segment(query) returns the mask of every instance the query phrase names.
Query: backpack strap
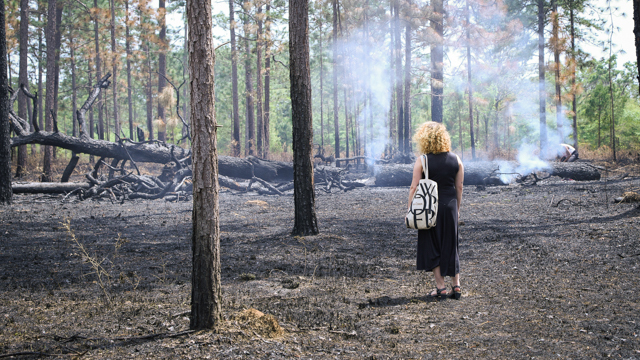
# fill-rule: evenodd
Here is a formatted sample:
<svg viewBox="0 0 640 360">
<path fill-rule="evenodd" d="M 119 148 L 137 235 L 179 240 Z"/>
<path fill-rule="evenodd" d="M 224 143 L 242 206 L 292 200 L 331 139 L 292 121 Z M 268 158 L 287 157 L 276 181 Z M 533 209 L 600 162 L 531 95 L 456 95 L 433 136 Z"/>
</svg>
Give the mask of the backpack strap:
<svg viewBox="0 0 640 360">
<path fill-rule="evenodd" d="M 428 159 L 426 154 L 424 154 L 421 156 L 421 160 L 423 172 L 425 176 L 425 179 L 429 179 L 428 174 Z"/>
</svg>

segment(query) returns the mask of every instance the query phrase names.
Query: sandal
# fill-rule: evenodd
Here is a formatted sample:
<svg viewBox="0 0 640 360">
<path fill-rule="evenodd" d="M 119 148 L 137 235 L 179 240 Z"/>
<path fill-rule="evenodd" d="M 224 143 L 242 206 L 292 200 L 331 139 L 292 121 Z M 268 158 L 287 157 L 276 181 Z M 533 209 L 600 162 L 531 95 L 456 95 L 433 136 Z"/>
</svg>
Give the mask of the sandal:
<svg viewBox="0 0 640 360">
<path fill-rule="evenodd" d="M 447 290 L 446 285 L 445 287 L 440 289 L 436 287 L 436 292 L 434 295 L 433 292 L 429 293 L 426 297 L 430 300 L 432 299 L 441 301 L 442 300 L 446 300 L 449 295 L 446 291 Z"/>
<path fill-rule="evenodd" d="M 460 300 L 461 296 L 461 287 L 458 285 L 456 285 L 452 287 L 452 292 L 450 295 L 450 297 L 456 300 Z"/>
</svg>

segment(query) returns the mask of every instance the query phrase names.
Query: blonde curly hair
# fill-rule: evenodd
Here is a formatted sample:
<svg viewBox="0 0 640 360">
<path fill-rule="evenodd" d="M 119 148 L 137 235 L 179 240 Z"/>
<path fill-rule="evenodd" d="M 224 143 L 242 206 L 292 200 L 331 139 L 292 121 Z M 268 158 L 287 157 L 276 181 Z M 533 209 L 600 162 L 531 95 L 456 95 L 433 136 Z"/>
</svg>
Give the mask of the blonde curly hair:
<svg viewBox="0 0 640 360">
<path fill-rule="evenodd" d="M 436 154 L 451 151 L 451 142 L 449 134 L 446 129 L 445 126 L 440 123 L 429 121 L 421 125 L 417 130 L 413 138 L 418 147 L 418 151 L 422 154 Z"/>
</svg>

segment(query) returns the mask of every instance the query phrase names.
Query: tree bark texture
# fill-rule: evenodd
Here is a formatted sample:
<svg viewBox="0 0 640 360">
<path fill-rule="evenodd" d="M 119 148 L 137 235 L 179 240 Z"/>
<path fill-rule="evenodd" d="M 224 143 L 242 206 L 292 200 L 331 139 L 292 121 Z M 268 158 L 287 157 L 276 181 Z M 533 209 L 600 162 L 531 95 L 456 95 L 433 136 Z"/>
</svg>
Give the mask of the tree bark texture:
<svg viewBox="0 0 640 360">
<path fill-rule="evenodd" d="M 215 57 L 212 34 L 212 9 L 210 0 L 189 0 L 187 4 L 187 14 L 189 26 L 189 68 L 191 96 L 191 121 L 193 129 L 193 210 L 192 219 L 193 223 L 192 238 L 192 294 L 190 328 L 194 330 L 212 328 L 222 321 L 222 309 L 219 222 L 218 191 L 218 168 L 214 86 L 214 71 Z"/>
<path fill-rule="evenodd" d="M 18 89 L 23 83 L 28 91 L 29 86 L 28 73 L 28 43 L 29 9 L 29 0 L 20 0 L 20 17 L 19 40 L 19 80 Z M 27 158 L 27 145 L 18 147 L 18 151 L 16 167 L 16 177 L 18 178 L 23 176 L 26 170 Z M 30 118 L 28 116 L 27 104 L 28 100 L 25 94 L 21 91 L 19 91 L 18 98 L 18 116 L 24 119 Z"/>
<path fill-rule="evenodd" d="M 577 152 L 578 150 L 578 139 L 577 116 L 577 109 L 576 88 L 575 84 L 576 80 L 576 65 L 577 65 L 575 56 L 576 52 L 575 45 L 575 25 L 574 12 L 575 0 L 570 0 L 569 4 L 570 8 L 570 25 L 571 47 L 571 57 L 570 55 L 571 62 L 570 66 L 571 70 L 571 85 L 573 120 L 572 126 L 573 132 L 573 145 Z M 640 0 L 634 0 L 634 3 L 640 1 Z M 638 45 L 636 42 L 636 46 Z"/>
<path fill-rule="evenodd" d="M 72 88 L 72 117 L 73 127 L 72 136 L 78 136 L 79 132 L 77 120 L 77 93 L 76 78 L 77 78 L 76 71 L 76 65 L 75 52 L 73 38 L 73 33 L 70 33 L 69 37 L 70 49 L 71 76 Z"/>
<path fill-rule="evenodd" d="M 262 158 L 264 157 L 263 148 L 264 138 L 262 97 L 263 95 L 262 66 L 262 36 L 263 31 L 262 10 L 262 6 L 258 6 L 256 14 L 257 22 L 256 47 L 256 144 L 257 156 Z"/>
<path fill-rule="evenodd" d="M 240 132 L 239 111 L 238 83 L 237 64 L 238 59 L 237 54 L 236 38 L 235 31 L 236 23 L 234 17 L 234 4 L 233 0 L 229 0 L 229 11 L 230 31 L 231 53 L 232 77 L 232 97 L 233 115 L 233 143 L 232 147 L 234 156 L 241 156 Z"/>
<path fill-rule="evenodd" d="M 312 108 L 310 69 L 309 60 L 309 43 L 308 0 L 290 0 L 289 7 L 289 31 L 290 71 L 292 114 L 294 169 L 294 202 L 295 210 L 293 235 L 312 235 L 318 233 L 316 214 L 312 155 L 313 145 Z"/>
<path fill-rule="evenodd" d="M 263 150 L 263 158 L 268 160 L 270 151 L 270 84 L 271 46 L 271 34 L 270 30 L 271 20 L 269 14 L 272 6 L 268 3 L 266 6 L 266 10 L 265 31 L 263 35 L 263 41 L 265 54 L 264 83 L 264 93 L 263 116 L 263 135 L 264 139 Z"/>
<path fill-rule="evenodd" d="M 110 0 L 111 20 L 110 26 L 111 34 L 112 67 L 113 77 L 114 80 L 112 86 L 113 114 L 114 128 L 114 132 L 117 136 L 121 136 L 120 125 L 118 110 L 117 95 L 118 91 L 117 72 L 117 63 L 118 57 L 116 45 L 116 36 L 115 7 L 115 0 Z"/>
<path fill-rule="evenodd" d="M 467 56 L 468 84 L 467 88 L 468 92 L 469 119 L 470 133 L 470 141 L 472 153 L 472 159 L 475 160 L 476 159 L 475 148 L 474 127 L 473 120 L 473 94 L 472 79 L 471 56 L 471 45 L 470 32 L 471 28 L 470 19 L 470 9 L 469 2 L 470 1 L 466 0 L 466 38 L 467 42 L 466 46 L 467 50 Z"/>
<path fill-rule="evenodd" d="M 443 65 L 444 53 L 443 48 L 444 40 L 443 36 L 444 10 L 443 0 L 432 0 L 433 11 L 431 25 L 436 37 L 435 43 L 431 47 L 431 106 L 432 114 L 431 112 L 432 121 L 442 123 L 443 121 Z"/>
<path fill-rule="evenodd" d="M 556 121 L 557 131 L 561 142 L 564 142 L 563 118 L 562 109 L 561 88 L 560 67 L 561 69 L 560 56 L 561 48 L 560 44 L 559 23 L 559 17 L 557 0 L 553 0 L 552 3 L 553 9 L 552 22 L 552 33 L 553 39 L 552 43 L 554 54 L 554 64 L 555 86 Z"/>
<path fill-rule="evenodd" d="M 45 130 L 49 132 L 53 130 L 53 121 L 51 113 L 54 108 L 55 80 L 55 54 L 56 50 L 55 43 L 56 21 L 56 16 L 57 0 L 48 0 L 48 15 L 47 24 L 45 32 L 47 57 L 46 89 L 45 110 Z M 51 168 L 53 149 L 51 146 L 46 146 L 45 149 L 43 167 L 43 173 L 41 178 L 42 182 L 52 182 Z"/>
<path fill-rule="evenodd" d="M 4 0 L 0 0 L 0 204 L 4 205 L 12 203 L 11 172 L 11 157 L 10 134 L 9 109 L 9 99 L 7 75 L 7 48 L 5 30 L 5 5 Z"/>
</svg>

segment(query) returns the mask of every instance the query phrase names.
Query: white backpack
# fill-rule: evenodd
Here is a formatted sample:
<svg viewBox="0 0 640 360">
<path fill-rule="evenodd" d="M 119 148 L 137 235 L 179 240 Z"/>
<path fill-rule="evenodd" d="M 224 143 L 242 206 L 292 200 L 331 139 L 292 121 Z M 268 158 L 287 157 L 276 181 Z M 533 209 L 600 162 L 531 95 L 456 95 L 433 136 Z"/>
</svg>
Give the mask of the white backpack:
<svg viewBox="0 0 640 360">
<path fill-rule="evenodd" d="M 427 154 L 421 156 L 422 167 L 425 178 L 420 180 L 416 190 L 409 210 L 405 218 L 406 226 L 413 229 L 423 230 L 432 228 L 436 226 L 436 221 L 438 209 L 438 188 L 436 182 L 428 178 L 428 163 Z"/>
</svg>

